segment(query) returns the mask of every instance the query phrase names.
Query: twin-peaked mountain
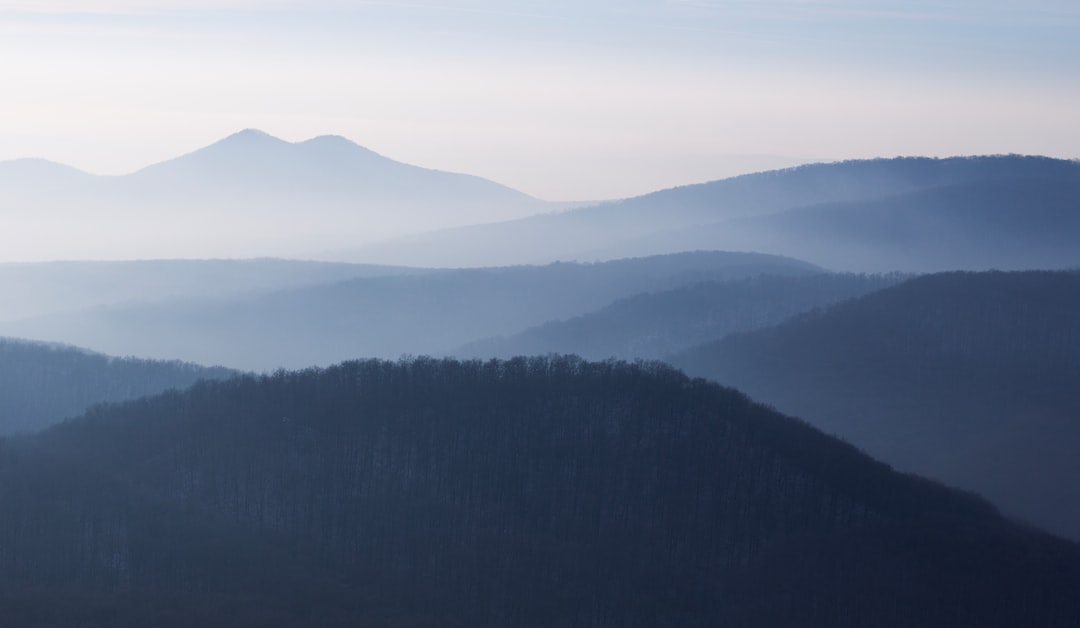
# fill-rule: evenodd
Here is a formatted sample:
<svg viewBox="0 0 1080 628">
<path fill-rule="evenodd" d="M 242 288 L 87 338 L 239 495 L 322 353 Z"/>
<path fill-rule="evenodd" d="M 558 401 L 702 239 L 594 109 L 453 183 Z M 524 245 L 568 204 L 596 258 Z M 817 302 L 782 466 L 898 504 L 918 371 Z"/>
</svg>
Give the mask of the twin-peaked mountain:
<svg viewBox="0 0 1080 628">
<path fill-rule="evenodd" d="M 0 163 L 0 209 L 6 222 L 0 245 L 7 260 L 192 258 L 273 256 L 433 267 L 497 266 L 571 260 L 595 261 L 697 250 L 751 251 L 792 256 L 835 270 L 862 272 L 1059 268 L 1080 265 L 1080 162 L 1037 157 L 1010 156 L 884 159 L 815 164 L 670 189 L 619 201 L 587 205 L 547 203 L 479 177 L 425 169 L 393 161 L 338 136 L 325 136 L 294 144 L 248 129 L 192 153 L 124 176 L 99 177 L 36 159 Z"/>
<path fill-rule="evenodd" d="M 699 249 L 753 251 L 794 256 L 835 270 L 865 272 L 1059 268 L 1080 266 L 1080 162 L 1037 157 L 992 156 L 939 159 L 901 158 L 809 165 L 666 190 L 631 199 L 513 221 L 446 230 L 363 247 L 355 253 L 374 262 L 439 264 L 532 263 L 552 259 L 605 259 Z"/>
<path fill-rule="evenodd" d="M 6 625 L 399 626 L 742 626 L 1070 626 L 1080 624 L 1080 550 L 1076 545 L 1009 523 L 979 498 L 895 472 L 851 447 L 715 384 L 691 379 L 662 364 L 588 363 L 572 358 L 521 358 L 509 361 L 373 361 L 198 384 L 190 390 L 99 409 L 34 437 L 0 441 L 0 621 Z"/>
<path fill-rule="evenodd" d="M 1007 513 L 1080 540 L 1080 382 L 1080 272 L 991 273 L 948 273 L 921 277 L 821 311 L 804 314 L 774 327 L 727 337 L 676 356 L 672 362 L 693 374 L 712 378 L 847 440 L 887 463 L 981 493 L 999 505 Z"/>
<path fill-rule="evenodd" d="M 6 260 L 101 259 L 286 256 L 303 257 L 416 231 L 511 219 L 557 209 L 559 205 L 546 203 L 480 177 L 421 168 L 388 159 L 339 136 L 324 136 L 293 144 L 254 130 L 246 130 L 194 152 L 123 176 L 99 177 L 40 160 L 20 160 L 0 163 L 0 202 L 6 223 L 0 241 Z"/>
</svg>

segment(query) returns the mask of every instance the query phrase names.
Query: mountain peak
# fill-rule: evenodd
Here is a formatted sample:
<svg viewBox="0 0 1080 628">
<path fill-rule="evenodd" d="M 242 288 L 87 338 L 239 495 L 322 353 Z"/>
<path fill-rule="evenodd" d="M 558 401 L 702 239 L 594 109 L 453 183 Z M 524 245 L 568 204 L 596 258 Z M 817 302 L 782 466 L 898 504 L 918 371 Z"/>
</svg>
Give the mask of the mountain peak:
<svg viewBox="0 0 1080 628">
<path fill-rule="evenodd" d="M 296 145 L 316 154 L 334 156 L 339 158 L 347 156 L 357 157 L 362 155 L 370 159 L 389 162 L 394 161 L 360 145 L 341 135 L 321 135 L 298 143 Z"/>
<path fill-rule="evenodd" d="M 226 137 L 216 144 L 251 143 L 267 143 L 284 144 L 288 142 L 258 129 L 251 128 L 247 128 Z"/>
<path fill-rule="evenodd" d="M 20 158 L 15 160 L 0 161 L 0 174 L 19 179 L 50 177 L 90 177 L 87 173 L 76 168 L 42 158 Z"/>
</svg>

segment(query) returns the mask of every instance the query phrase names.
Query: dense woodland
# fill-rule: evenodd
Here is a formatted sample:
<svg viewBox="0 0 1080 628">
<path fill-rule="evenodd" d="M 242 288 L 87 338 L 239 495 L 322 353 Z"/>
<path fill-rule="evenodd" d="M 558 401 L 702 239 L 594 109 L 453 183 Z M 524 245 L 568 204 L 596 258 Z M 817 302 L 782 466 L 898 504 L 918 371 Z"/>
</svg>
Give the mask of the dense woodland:
<svg viewBox="0 0 1080 628">
<path fill-rule="evenodd" d="M 1004 520 L 985 500 L 899 473 L 856 449 L 715 384 L 694 380 L 663 364 L 591 363 L 568 357 L 462 362 L 430 359 L 349 362 L 330 368 L 200 383 L 188 390 L 105 407 L 32 437 L 9 438 L 0 448 L 0 583 L 4 583 L 0 619 L 7 625 L 194 625 L 565 626 L 1072 626 L 1080 622 L 1080 547 Z"/>
<path fill-rule="evenodd" d="M 173 361 L 168 362 L 133 358 L 115 358 L 71 347 L 0 338 L 0 435 L 41 429 L 65 419 L 83 414 L 90 406 L 100 403 L 133 399 L 171 389 L 185 389 L 200 379 L 218 379 L 233 376 L 236 372 L 222 368 L 210 368 Z"/>
<path fill-rule="evenodd" d="M 795 318 L 775 327 L 730 337 L 679 355 L 673 362 L 691 373 L 716 379 L 838 435 L 888 463 L 980 492 L 1002 506 L 1008 513 L 1080 540 L 1080 430 L 1080 272 L 991 273 L 947 273 L 921 277 L 851 302 Z"/>
</svg>

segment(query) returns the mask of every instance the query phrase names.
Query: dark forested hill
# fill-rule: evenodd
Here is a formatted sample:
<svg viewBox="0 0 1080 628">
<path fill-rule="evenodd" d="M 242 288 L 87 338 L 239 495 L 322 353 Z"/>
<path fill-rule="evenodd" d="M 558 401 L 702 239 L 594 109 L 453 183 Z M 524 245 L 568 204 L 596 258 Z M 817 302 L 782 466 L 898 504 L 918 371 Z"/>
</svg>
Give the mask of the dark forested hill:
<svg viewBox="0 0 1080 628">
<path fill-rule="evenodd" d="M 596 310 L 617 299 L 641 292 L 662 290 L 706 280 L 727 280 L 762 274 L 808 274 L 821 269 L 792 259 L 766 255 L 717 252 L 696 252 L 593 264 L 560 263 L 543 266 L 466 269 L 364 278 L 228 299 L 191 299 L 154 304 L 98 308 L 0 324 L 0 333 L 76 344 L 112 354 L 177 359 L 256 370 L 329 364 L 356 356 L 397 358 L 403 354 L 431 354 L 451 351 L 467 342 L 495 334 L 511 334 L 544 322 Z"/>
<path fill-rule="evenodd" d="M 575 354 L 588 359 L 622 358 L 660 358 L 730 334 L 775 324 L 792 315 L 887 287 L 903 280 L 904 275 L 870 275 L 811 274 L 786 276 L 758 276 L 727 282 L 703 282 L 670 290 L 627 297 L 599 310 L 563 321 L 552 321 L 506 338 L 490 338 L 470 343 L 454 353 L 468 357 L 510 357 L 518 355 Z"/>
<path fill-rule="evenodd" d="M 37 436 L 0 444 L 0 581 L 4 584 L 0 618 L 7 626 L 29 617 L 58 624 L 253 625 L 504 626 L 1070 626 L 1080 622 L 1080 547 L 1009 523 L 979 498 L 894 472 L 851 447 L 714 384 L 690 379 L 665 366 L 534 358 L 484 362 L 419 360 L 350 362 L 333 368 L 202 383 L 189 390 L 97 410 Z"/>
<path fill-rule="evenodd" d="M 366 247 L 361 252 L 367 261 L 432 265 L 540 262 L 555 259 L 607 259 L 701 249 L 744 250 L 795 256 L 837 270 L 857 272 L 903 270 L 921 271 L 954 269 L 1059 267 L 1080 263 L 1069 251 L 1079 249 L 1077 225 L 1080 162 L 1011 155 L 978 157 L 881 159 L 809 165 L 660 191 L 643 196 L 557 214 L 423 234 Z M 875 248 L 885 245 L 887 257 L 875 257 Z M 943 243 L 958 245 L 951 252 Z M 1073 248 L 1062 248 L 1063 239 Z"/>
<path fill-rule="evenodd" d="M 735 336 L 689 351 L 673 361 L 691 373 L 716 379 L 848 440 L 889 463 L 985 494 L 1008 512 L 1065 535 L 1080 538 L 1080 378 L 1080 273 L 1070 272 L 944 273 L 919 278 L 819 313 L 809 314 L 769 329 Z"/>
<path fill-rule="evenodd" d="M 236 375 L 234 371 L 222 368 L 209 368 L 186 363 L 111 357 L 75 348 L 0 337 L 0 435 L 43 428 L 66 418 L 82 414 L 91 406 L 98 403 L 128 400 L 174 388 L 186 388 L 199 379 L 219 379 Z"/>
</svg>

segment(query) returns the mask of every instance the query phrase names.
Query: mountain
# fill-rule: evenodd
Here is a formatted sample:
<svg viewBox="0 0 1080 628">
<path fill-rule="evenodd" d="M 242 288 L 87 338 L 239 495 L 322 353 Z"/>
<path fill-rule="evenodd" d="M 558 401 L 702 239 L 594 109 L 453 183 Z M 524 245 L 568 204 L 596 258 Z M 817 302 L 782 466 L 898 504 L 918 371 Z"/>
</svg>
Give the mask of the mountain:
<svg viewBox="0 0 1080 628">
<path fill-rule="evenodd" d="M 560 321 L 551 321 L 508 337 L 485 338 L 468 344 L 454 353 L 460 357 L 510 357 L 518 355 L 575 354 L 588 359 L 618 358 L 623 359 L 650 358 L 657 359 L 730 334 L 772 325 L 795 314 L 855 297 L 890 286 L 906 278 L 902 275 L 859 275 L 811 274 L 783 276 L 758 275 L 739 280 L 702 282 L 665 291 L 639 294 L 624 298 L 596 311 Z"/>
<path fill-rule="evenodd" d="M 173 389 L 186 388 L 201 379 L 219 379 L 234 376 L 236 372 L 221 368 L 209 368 L 186 363 L 110 357 L 76 348 L 4 338 L 0 338 L 0 435 L 41 429 L 67 418 L 78 416 L 95 404 L 128 400 Z"/>
<path fill-rule="evenodd" d="M 10 439 L 0 446 L 0 577 L 5 625 L 95 625 L 656 626 L 1065 626 L 1080 623 L 1080 547 L 1004 520 L 983 500 L 890 469 L 847 445 L 719 386 L 687 377 L 663 365 L 534 358 L 483 362 L 420 360 L 350 362 L 332 368 L 202 383 L 186 391 L 95 410 L 32 438 Z"/>
<path fill-rule="evenodd" d="M 1080 375 L 1080 273 L 1071 272 L 945 273 L 922 277 L 816 313 L 807 314 L 771 328 L 728 337 L 677 356 L 672 362 L 693 374 L 710 377 L 843 438 L 892 465 L 984 494 L 1010 514 L 1080 540 L 1080 457 L 1080 397 L 1077 393 Z"/>
<path fill-rule="evenodd" d="M 1080 188 L 1080 162 L 1025 156 L 951 157 L 946 159 L 898 158 L 808 165 L 667 190 L 622 201 L 513 221 L 438 231 L 365 246 L 353 253 L 369 261 L 398 264 L 407 259 L 428 265 L 537 262 L 553 259 L 597 260 L 701 249 L 742 250 L 795 256 L 837 270 L 856 272 L 902 270 L 919 272 L 957 269 L 1063 267 L 1078 265 L 1077 193 Z"/>
<path fill-rule="evenodd" d="M 516 218 L 566 207 L 561 204 L 549 204 L 479 177 L 427 169 L 393 161 L 338 136 L 325 136 L 290 144 L 255 130 L 245 130 L 192 153 L 123 176 L 98 177 L 32 159 L 0 163 L 0 203 L 6 209 L 5 230 L 0 239 L 4 260 L 245 257 L 279 256 L 312 258 L 325 251 L 419 231 Z"/>
<path fill-rule="evenodd" d="M 175 359 L 258 371 L 329 364 L 358 356 L 396 358 L 404 354 L 435 354 L 449 352 L 466 343 L 493 334 L 511 334 L 553 319 L 570 317 L 600 308 L 621 297 L 709 280 L 731 280 L 761 274 L 796 275 L 820 272 L 819 268 L 788 258 L 744 253 L 698 252 L 591 264 L 563 263 L 540 266 L 423 271 L 412 274 L 367 277 L 230 298 L 178 299 L 156 303 L 101 307 L 0 323 L 0 334 L 81 345 L 112 354 Z"/>
<path fill-rule="evenodd" d="M 913 271 L 1068 268 L 1080 267 L 1080 175 L 1058 178 L 1007 178 L 934 188 L 880 199 L 803 207 L 767 216 L 741 218 L 664 233 L 646 239 L 648 248 L 678 250 L 703 243 L 730 249 L 738 242 L 752 242 L 758 251 L 781 251 L 828 267 L 882 272 L 894 269 Z"/>
</svg>

